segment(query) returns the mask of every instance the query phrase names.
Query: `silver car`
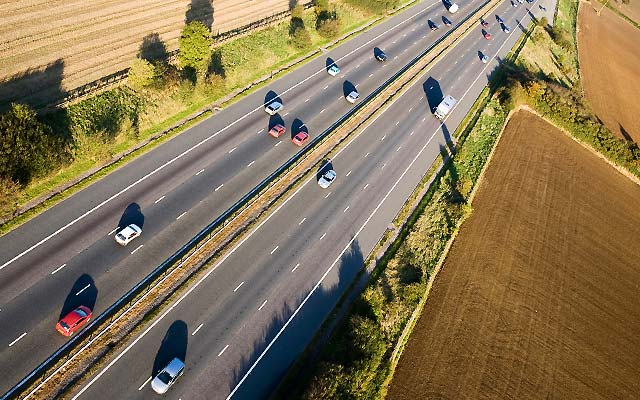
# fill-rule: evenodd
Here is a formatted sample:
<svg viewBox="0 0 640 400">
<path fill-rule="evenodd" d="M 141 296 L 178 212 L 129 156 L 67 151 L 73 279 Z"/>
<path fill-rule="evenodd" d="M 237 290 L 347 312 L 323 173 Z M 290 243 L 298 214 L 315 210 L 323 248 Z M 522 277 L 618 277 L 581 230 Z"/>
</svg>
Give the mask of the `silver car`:
<svg viewBox="0 0 640 400">
<path fill-rule="evenodd" d="M 354 103 L 358 100 L 359 96 L 358 92 L 354 91 L 353 91 L 349 93 L 346 98 L 347 100 L 348 101 L 353 104 Z"/>
<path fill-rule="evenodd" d="M 142 233 L 142 229 L 135 224 L 130 224 L 123 229 L 115 235 L 115 239 L 118 244 L 125 246 L 134 239 L 138 237 Z"/>
<path fill-rule="evenodd" d="M 268 105 L 266 106 L 265 111 L 270 115 L 274 115 L 283 109 L 283 104 L 277 101 L 273 101 Z"/>
<path fill-rule="evenodd" d="M 173 384 L 177 379 L 177 378 L 183 374 L 185 365 L 179 358 L 175 358 L 170 361 L 168 365 L 160 371 L 152 381 L 151 386 L 154 391 L 159 394 L 165 394 L 168 390 Z"/>
<path fill-rule="evenodd" d="M 327 171 L 323 173 L 323 174 L 318 181 L 318 185 L 323 188 L 325 189 L 329 187 L 335 179 L 337 176 L 336 172 L 331 169 Z"/>
</svg>

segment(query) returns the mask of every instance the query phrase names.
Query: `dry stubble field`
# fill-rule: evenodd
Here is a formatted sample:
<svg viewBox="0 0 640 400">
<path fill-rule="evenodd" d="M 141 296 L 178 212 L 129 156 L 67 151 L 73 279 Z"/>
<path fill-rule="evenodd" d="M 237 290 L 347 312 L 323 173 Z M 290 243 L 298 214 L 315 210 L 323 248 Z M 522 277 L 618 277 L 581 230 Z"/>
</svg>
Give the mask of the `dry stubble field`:
<svg viewBox="0 0 640 400">
<path fill-rule="evenodd" d="M 578 21 L 578 36 L 580 67 L 585 93 L 597 116 L 615 135 L 640 143 L 640 71 L 640 31 L 605 7 L 599 17 L 591 3 L 581 3 Z M 599 3 L 593 3 L 600 9 Z"/>
<path fill-rule="evenodd" d="M 529 112 L 519 111 L 509 122 L 474 201 L 474 211 L 463 225 L 435 282 L 422 314 L 404 350 L 388 392 L 388 399 L 615 399 L 638 398 L 640 384 L 640 187 L 561 132 Z"/>
<path fill-rule="evenodd" d="M 29 94 L 35 95 L 34 103 L 38 103 L 38 96 L 57 97 L 60 92 L 67 91 L 129 67 L 139 52 L 144 39 L 156 34 L 169 51 L 177 49 L 179 36 L 187 16 L 211 24 L 212 33 L 225 32 L 289 8 L 289 0 L 265 0 L 248 2 L 240 0 L 148 0 L 140 1 L 116 0 L 0 0 L 2 14 L 0 26 L 0 104 L 6 104 L 9 100 Z M 42 93 L 43 88 L 47 88 L 50 92 Z"/>
</svg>

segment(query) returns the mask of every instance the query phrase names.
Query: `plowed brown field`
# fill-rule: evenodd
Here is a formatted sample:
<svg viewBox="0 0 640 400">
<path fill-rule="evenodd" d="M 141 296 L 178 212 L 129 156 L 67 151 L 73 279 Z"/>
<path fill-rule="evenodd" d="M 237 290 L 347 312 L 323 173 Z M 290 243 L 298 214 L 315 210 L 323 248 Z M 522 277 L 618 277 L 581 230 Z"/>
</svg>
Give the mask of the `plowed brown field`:
<svg viewBox="0 0 640 400">
<path fill-rule="evenodd" d="M 1 7 L 0 42 L 0 104 L 12 99 L 49 88 L 51 95 L 80 86 L 129 67 L 137 55 L 146 36 L 157 34 L 169 51 L 177 49 L 179 36 L 186 18 L 205 21 L 214 34 L 228 31 L 289 8 L 289 0 L 265 0 L 248 2 L 240 0 L 156 0 L 134 1 L 130 0 L 0 0 Z"/>
<path fill-rule="evenodd" d="M 520 111 L 510 120 L 475 198 L 473 213 L 463 225 L 435 282 L 422 314 L 407 343 L 388 391 L 388 399 L 637 399 L 640 392 L 640 187 L 549 124 L 529 112 Z"/>
<path fill-rule="evenodd" d="M 578 21 L 579 30 L 578 35 L 580 68 L 585 93 L 596 114 L 615 135 L 640 143 L 640 72 L 640 31 L 607 8 L 603 9 L 601 15 L 597 15 L 592 5 L 588 3 L 581 3 Z"/>
</svg>

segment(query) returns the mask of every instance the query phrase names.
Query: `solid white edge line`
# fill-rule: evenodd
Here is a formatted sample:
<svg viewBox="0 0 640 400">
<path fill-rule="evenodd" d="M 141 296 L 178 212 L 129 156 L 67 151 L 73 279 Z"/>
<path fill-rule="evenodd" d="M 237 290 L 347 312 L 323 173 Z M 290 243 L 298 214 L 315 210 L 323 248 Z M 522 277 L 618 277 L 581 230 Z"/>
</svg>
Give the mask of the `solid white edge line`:
<svg viewBox="0 0 640 400">
<path fill-rule="evenodd" d="M 109 202 L 155 174 L 196 149 L 221 133 L 227 130 L 246 118 L 253 113 L 264 108 L 267 104 L 265 103 L 246 113 L 242 116 L 194 145 L 140 178 L 78 217 L 72 220 L 36 243 L 4 263 L 0 267 L 0 271 L 10 264 L 19 259 L 66 229 L 85 218 Z M 367 46 L 384 35 L 409 21 L 411 21 L 417 16 L 427 11 L 438 4 L 437 2 L 417 12 L 396 24 L 335 61 L 336 63 L 350 56 L 361 49 Z M 306 78 L 281 93 L 280 97 L 291 91 L 317 75 L 325 72 L 325 68 L 324 68 L 310 75 Z M 263 128 L 260 132 L 264 131 Z"/>
<path fill-rule="evenodd" d="M 152 378 L 151 375 L 138 389 L 138 391 L 141 391 Z"/>
<path fill-rule="evenodd" d="M 27 335 L 27 332 L 25 332 L 22 334 L 17 338 L 9 344 L 9 347 L 11 347 L 15 344 L 25 336 Z"/>
<path fill-rule="evenodd" d="M 203 327 L 203 323 L 201 323 L 193 332 L 191 335 L 193 336 Z"/>
</svg>

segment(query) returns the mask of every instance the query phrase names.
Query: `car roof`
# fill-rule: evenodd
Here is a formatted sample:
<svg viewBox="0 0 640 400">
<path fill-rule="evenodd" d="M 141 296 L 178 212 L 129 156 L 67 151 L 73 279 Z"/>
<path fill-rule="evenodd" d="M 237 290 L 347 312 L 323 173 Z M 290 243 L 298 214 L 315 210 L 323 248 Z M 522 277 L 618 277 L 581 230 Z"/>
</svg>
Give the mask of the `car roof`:
<svg viewBox="0 0 640 400">
<path fill-rule="evenodd" d="M 172 360 L 169 363 L 163 370 L 169 373 L 173 376 L 177 375 L 184 367 L 184 363 L 178 358 L 177 357 Z"/>
<path fill-rule="evenodd" d="M 63 321 L 68 325 L 72 325 L 80 319 L 82 318 L 76 311 L 77 308 L 68 313 L 62 320 Z"/>
<path fill-rule="evenodd" d="M 278 102 L 280 101 L 273 101 L 268 105 L 272 107 L 277 107 L 282 106 L 282 103 Z"/>
<path fill-rule="evenodd" d="M 126 233 L 140 232 L 142 231 L 140 227 L 139 227 L 135 224 L 131 224 L 127 226 L 119 233 L 128 234 Z"/>
</svg>

